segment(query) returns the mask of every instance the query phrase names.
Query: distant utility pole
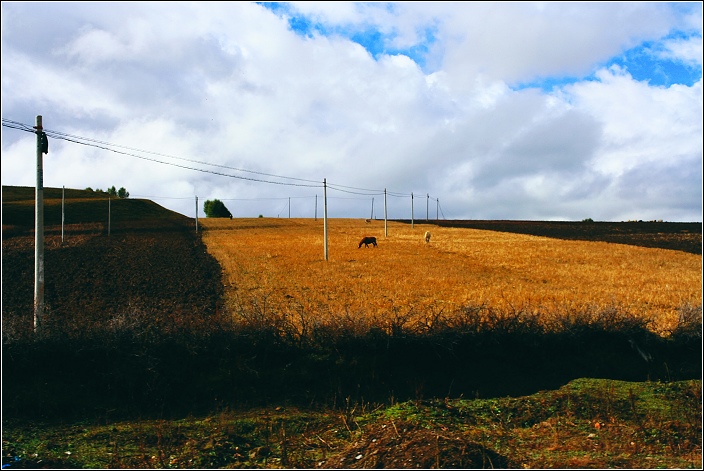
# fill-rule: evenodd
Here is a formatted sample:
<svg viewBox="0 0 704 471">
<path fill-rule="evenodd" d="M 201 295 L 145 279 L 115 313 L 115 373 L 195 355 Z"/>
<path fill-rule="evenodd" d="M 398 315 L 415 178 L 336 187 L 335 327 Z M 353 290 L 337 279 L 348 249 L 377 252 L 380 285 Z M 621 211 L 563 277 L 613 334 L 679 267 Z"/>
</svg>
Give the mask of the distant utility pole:
<svg viewBox="0 0 704 471">
<path fill-rule="evenodd" d="M 44 213 L 43 190 L 43 153 L 48 151 L 48 144 L 46 136 L 43 131 L 42 120 L 42 116 L 37 114 L 35 127 L 37 136 L 36 155 L 36 180 L 35 203 L 35 279 L 34 302 L 34 332 L 39 333 L 41 329 L 44 313 L 44 290 L 45 284 L 44 261 Z"/>
<path fill-rule="evenodd" d="M 198 231 L 198 198 L 196 194 L 195 199 L 195 222 L 196 234 Z"/>
<path fill-rule="evenodd" d="M 412 192 L 411 194 L 411 223 L 413 229 L 414 227 L 414 197 Z"/>
<path fill-rule="evenodd" d="M 387 191 L 385 187 L 384 192 L 384 221 L 385 233 L 385 237 L 388 237 L 388 229 L 387 208 Z"/>
<path fill-rule="evenodd" d="M 371 208 L 371 212 L 370 219 L 374 219 L 374 198 L 372 198 Z"/>
<path fill-rule="evenodd" d="M 426 222 L 430 221 L 429 220 L 429 194 L 427 194 L 426 207 Z"/>
</svg>

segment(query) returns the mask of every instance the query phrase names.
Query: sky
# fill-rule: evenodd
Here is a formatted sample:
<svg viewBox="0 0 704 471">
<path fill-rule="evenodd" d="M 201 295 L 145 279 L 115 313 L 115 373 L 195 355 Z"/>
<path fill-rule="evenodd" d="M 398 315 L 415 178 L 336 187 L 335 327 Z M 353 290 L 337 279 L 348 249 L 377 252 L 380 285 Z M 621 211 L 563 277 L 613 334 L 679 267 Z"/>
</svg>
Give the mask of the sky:
<svg viewBox="0 0 704 471">
<path fill-rule="evenodd" d="M 323 218 L 325 209 L 329 218 L 523 220 L 607 221 L 652 220 L 702 222 L 702 2 L 192 2 L 2 2 L 2 185 L 35 187 L 37 180 L 37 138 L 32 129 L 40 115 L 50 148 L 42 159 L 44 188 L 125 188 L 132 198 L 145 198 L 190 217 L 204 217 L 203 202 L 219 198 L 235 217 Z"/>
</svg>

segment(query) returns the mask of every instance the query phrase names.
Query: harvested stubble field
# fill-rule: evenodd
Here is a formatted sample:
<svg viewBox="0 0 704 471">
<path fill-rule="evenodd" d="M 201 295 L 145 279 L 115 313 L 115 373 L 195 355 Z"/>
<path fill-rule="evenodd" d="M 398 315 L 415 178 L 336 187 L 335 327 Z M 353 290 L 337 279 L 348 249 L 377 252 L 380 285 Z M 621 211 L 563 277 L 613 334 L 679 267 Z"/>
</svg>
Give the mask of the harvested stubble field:
<svg viewBox="0 0 704 471">
<path fill-rule="evenodd" d="M 204 243 L 224 269 L 227 302 L 232 312 L 280 316 L 303 332 L 311 324 L 335 322 L 342 317 L 389 330 L 416 331 L 431 327 L 436 320 L 446 321 L 467 308 L 481 306 L 480 312 L 522 312 L 537 319 L 549 329 L 563 327 L 573 312 L 587 313 L 615 309 L 643 319 L 655 333 L 666 335 L 678 325 L 680 308 L 700 305 L 702 297 L 702 260 L 700 255 L 677 251 L 595 241 L 565 240 L 531 235 L 425 224 L 344 219 L 328 220 L 328 261 L 325 257 L 323 220 L 303 219 L 238 219 L 202 219 Z M 359 240 L 365 235 L 376 236 L 379 247 L 358 247 Z M 429 243 L 423 239 L 426 229 L 433 234 Z"/>
</svg>

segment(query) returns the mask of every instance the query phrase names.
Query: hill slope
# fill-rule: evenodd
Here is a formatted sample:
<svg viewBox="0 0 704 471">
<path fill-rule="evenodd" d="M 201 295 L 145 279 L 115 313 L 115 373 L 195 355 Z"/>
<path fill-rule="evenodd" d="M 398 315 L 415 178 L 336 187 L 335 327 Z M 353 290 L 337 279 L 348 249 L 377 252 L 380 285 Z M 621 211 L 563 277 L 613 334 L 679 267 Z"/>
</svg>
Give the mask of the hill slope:
<svg viewBox="0 0 704 471">
<path fill-rule="evenodd" d="M 98 324 L 140 313 L 149 313 L 156 309 L 165 315 L 188 313 L 190 317 L 206 317 L 215 314 L 222 296 L 221 268 L 207 252 L 191 219 L 168 210 L 148 200 L 114 199 L 108 203 L 107 196 L 84 190 L 67 190 L 65 206 L 66 220 L 63 243 L 61 233 L 61 189 L 45 189 L 45 301 L 49 320 L 61 324 L 61 329 L 86 328 L 86 322 Z M 34 194 L 32 188 L 3 187 L 3 208 L 2 297 L 3 328 L 27 332 L 32 328 L 34 295 Z"/>
</svg>

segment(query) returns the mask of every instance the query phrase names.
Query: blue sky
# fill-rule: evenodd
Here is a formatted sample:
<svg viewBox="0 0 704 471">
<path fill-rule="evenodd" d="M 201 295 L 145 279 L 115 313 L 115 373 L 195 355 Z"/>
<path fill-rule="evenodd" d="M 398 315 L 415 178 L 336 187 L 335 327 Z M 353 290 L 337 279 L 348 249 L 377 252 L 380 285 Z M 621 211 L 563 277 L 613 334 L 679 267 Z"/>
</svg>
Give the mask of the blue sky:
<svg viewBox="0 0 704 471">
<path fill-rule="evenodd" d="M 376 59 L 382 54 L 391 55 L 401 54 L 409 57 L 426 73 L 436 72 L 427 67 L 426 56 L 435 42 L 435 27 L 431 23 L 422 29 L 418 42 L 406 48 L 396 48 L 390 45 L 396 36 L 395 32 L 383 33 L 374 25 L 364 24 L 334 25 L 326 24 L 298 11 L 287 2 L 260 2 L 263 6 L 287 21 L 291 30 L 302 37 L 309 38 L 316 36 L 341 36 L 362 46 Z M 673 40 L 701 39 L 701 35 L 696 32 L 687 32 L 677 31 L 656 41 L 646 41 L 595 66 L 607 68 L 615 64 L 627 70 L 635 80 L 645 81 L 654 86 L 669 86 L 675 84 L 691 86 L 702 78 L 702 62 L 696 63 L 687 62 L 675 57 L 661 57 L 663 51 L 658 42 Z M 595 80 L 593 73 L 582 76 L 561 76 L 541 77 L 531 82 L 510 84 L 515 89 L 536 87 L 549 92 L 554 88 L 584 80 Z M 385 7 L 390 11 L 394 11 L 394 3 L 387 3 Z"/>
<path fill-rule="evenodd" d="M 425 217 L 425 203 L 453 219 L 620 220 L 702 221 L 702 2 L 264 2 L 161 3 L 157 2 L 3 2 L 2 7 L 2 185 L 34 186 L 33 135 L 12 122 L 32 126 L 37 114 L 51 131 L 45 185 L 74 188 L 125 187 L 133 197 L 148 197 L 169 208 L 193 216 L 193 199 L 222 199 L 235 216 L 282 216 L 292 201 L 291 217 L 310 217 L 322 211 L 323 180 L 327 183 L 330 217 L 368 217 L 373 203 L 379 215 L 385 189 L 390 218 L 410 218 L 412 195 L 428 195 L 415 211 Z M 62 132 L 85 140 L 83 145 L 61 138 Z"/>
<path fill-rule="evenodd" d="M 362 46 L 376 59 L 382 54 L 389 55 L 401 54 L 409 57 L 426 72 L 432 72 L 427 70 L 425 57 L 429 48 L 435 40 L 433 26 L 423 27 L 423 41 L 406 48 L 400 49 L 389 45 L 396 35 L 392 32 L 387 34 L 382 32 L 374 25 L 331 25 L 316 21 L 305 15 L 299 13 L 286 2 L 260 2 L 263 6 L 287 21 L 291 30 L 302 37 L 311 38 L 317 35 L 324 36 L 341 36 Z M 394 3 L 386 3 L 384 8 L 390 12 L 394 11 Z"/>
</svg>

